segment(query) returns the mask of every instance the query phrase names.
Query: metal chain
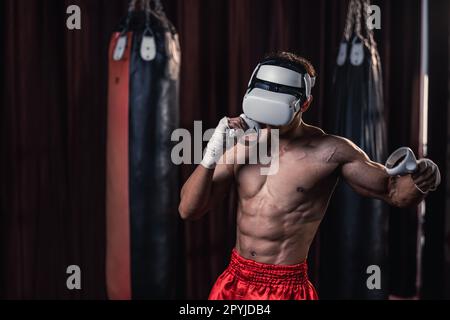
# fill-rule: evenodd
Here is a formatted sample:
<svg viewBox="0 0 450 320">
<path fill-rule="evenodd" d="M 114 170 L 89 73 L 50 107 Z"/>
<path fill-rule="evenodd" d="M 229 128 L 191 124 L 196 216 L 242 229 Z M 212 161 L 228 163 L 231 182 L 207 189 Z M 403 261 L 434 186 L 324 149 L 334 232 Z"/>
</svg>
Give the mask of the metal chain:
<svg viewBox="0 0 450 320">
<path fill-rule="evenodd" d="M 353 32 L 359 37 L 363 37 L 362 32 L 362 27 L 361 22 L 363 17 L 366 19 L 369 0 L 350 0 L 346 19 L 346 23 L 344 31 L 344 37 L 348 42 Z M 367 31 L 367 24 L 364 30 Z M 364 10 L 364 13 L 361 11 Z"/>
<path fill-rule="evenodd" d="M 163 5 L 161 0 L 131 0 L 129 6 L 129 14 L 137 9 L 137 5 L 139 1 L 141 11 L 142 10 L 145 14 L 146 20 L 146 27 L 149 28 L 150 20 L 150 16 L 153 16 L 163 23 L 164 26 L 168 29 L 174 34 L 176 33 L 176 29 L 168 19 L 165 13 Z M 153 3 L 153 8 L 152 6 Z"/>
<path fill-rule="evenodd" d="M 350 0 L 349 2 L 345 28 L 344 35 L 344 37 L 348 42 L 354 30 L 356 22 L 355 19 L 357 15 L 357 10 L 358 0 Z"/>
<path fill-rule="evenodd" d="M 375 42 L 374 38 L 374 34 L 373 30 L 370 30 L 367 24 L 369 19 L 369 12 L 370 0 L 362 0 L 363 4 L 364 20 L 365 28 L 365 32 L 368 40 L 371 45 L 373 45 Z"/>
<path fill-rule="evenodd" d="M 354 20 L 353 11 L 353 4 L 354 0 L 350 0 L 348 5 L 346 21 L 344 32 L 344 38 L 348 41 L 351 35 L 351 31 L 353 24 Z"/>
<path fill-rule="evenodd" d="M 129 5 L 129 7 L 128 11 L 135 11 L 137 6 L 138 1 L 139 1 L 141 8 L 143 11 L 148 10 L 150 10 L 159 14 L 164 13 L 164 8 L 161 0 L 134 0 L 130 0 Z M 151 3 L 153 3 L 153 10 L 151 7 Z"/>
<path fill-rule="evenodd" d="M 161 0 L 153 0 L 155 7 L 155 11 L 159 13 L 165 12 L 164 11 L 163 6 Z"/>
<path fill-rule="evenodd" d="M 131 0 L 129 3 L 128 9 L 128 13 L 122 30 L 121 33 L 123 35 L 128 31 L 132 14 L 136 9 L 136 5 L 138 0 Z"/>
<path fill-rule="evenodd" d="M 151 9 L 150 0 L 143 0 L 141 1 L 142 9 L 145 14 L 145 19 L 146 29 L 149 29 L 150 25 L 150 21 Z"/>
<path fill-rule="evenodd" d="M 143 1 L 142 5 L 142 9 L 146 14 L 150 14 L 151 12 L 151 7 L 150 0 L 143 0 L 142 3 Z"/>
<path fill-rule="evenodd" d="M 361 21 L 362 16 L 361 9 L 362 11 L 362 6 L 360 1 L 356 0 L 355 3 L 355 18 L 356 22 L 355 27 L 355 34 L 358 36 L 362 37 L 361 30 L 362 30 Z"/>
<path fill-rule="evenodd" d="M 128 11 L 128 12 L 132 12 L 136 10 L 136 5 L 138 0 L 131 0 L 129 4 Z"/>
<path fill-rule="evenodd" d="M 151 9 L 151 14 L 152 14 L 158 19 L 162 22 L 166 29 L 170 30 L 172 34 L 176 33 L 175 27 L 173 25 L 167 17 L 161 0 L 149 0 L 149 2 L 153 2 L 154 7 L 155 8 Z"/>
</svg>

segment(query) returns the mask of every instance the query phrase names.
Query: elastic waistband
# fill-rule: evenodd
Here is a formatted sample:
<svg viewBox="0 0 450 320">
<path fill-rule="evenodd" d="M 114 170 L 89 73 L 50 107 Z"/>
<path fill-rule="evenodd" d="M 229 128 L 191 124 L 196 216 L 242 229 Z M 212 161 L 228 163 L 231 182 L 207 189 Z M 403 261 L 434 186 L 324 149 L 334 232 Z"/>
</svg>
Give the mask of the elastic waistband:
<svg viewBox="0 0 450 320">
<path fill-rule="evenodd" d="M 276 265 L 261 263 L 251 260 L 246 259 L 239 255 L 236 249 L 233 250 L 228 270 L 235 276 L 246 283 L 280 285 L 294 285 L 303 284 L 308 281 L 307 268 L 307 263 L 305 262 L 294 265 Z"/>
</svg>

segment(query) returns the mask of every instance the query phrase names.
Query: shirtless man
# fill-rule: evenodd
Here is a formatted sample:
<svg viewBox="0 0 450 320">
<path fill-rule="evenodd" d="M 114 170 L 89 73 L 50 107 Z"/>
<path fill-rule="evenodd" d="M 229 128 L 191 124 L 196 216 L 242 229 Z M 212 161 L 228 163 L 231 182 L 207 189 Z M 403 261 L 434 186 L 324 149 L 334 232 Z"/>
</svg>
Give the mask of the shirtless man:
<svg viewBox="0 0 450 320">
<path fill-rule="evenodd" d="M 222 119 L 207 147 L 204 159 L 182 188 L 179 210 L 182 219 L 198 220 L 215 205 L 222 202 L 234 182 L 239 196 L 237 212 L 237 239 L 229 267 L 218 279 L 209 298 L 230 300 L 239 299 L 253 300 L 268 299 L 318 299 L 314 288 L 307 278 L 306 261 L 310 246 L 327 209 L 333 191 L 340 177 L 346 180 L 353 189 L 361 195 L 383 200 L 392 206 L 401 207 L 414 206 L 421 202 L 429 191 L 437 188 L 439 169 L 430 159 L 419 160 L 418 170 L 412 175 L 389 177 L 384 166 L 370 160 L 366 154 L 352 142 L 344 138 L 327 134 L 319 128 L 308 125 L 302 121 L 302 115 L 311 106 L 312 98 L 311 94 L 303 94 L 297 111 L 288 124 L 280 126 L 268 125 L 260 134 L 259 141 L 267 139 L 273 129 L 279 129 L 279 168 L 275 175 L 261 175 L 261 164 L 223 163 L 224 154 L 217 151 L 217 146 L 223 146 L 226 128 L 248 129 L 245 117 Z M 313 66 L 305 59 L 290 53 L 280 53 L 265 60 L 271 65 L 288 67 L 290 65 L 314 79 L 316 75 Z M 248 158 L 253 151 L 251 146 L 245 149 L 235 146 L 224 153 Z M 256 72 L 253 78 L 264 78 L 263 72 Z M 305 93 L 309 88 L 299 85 L 299 91 Z M 254 86 L 260 88 L 273 90 L 269 87 Z M 250 83 L 249 92 L 253 89 Z"/>
</svg>

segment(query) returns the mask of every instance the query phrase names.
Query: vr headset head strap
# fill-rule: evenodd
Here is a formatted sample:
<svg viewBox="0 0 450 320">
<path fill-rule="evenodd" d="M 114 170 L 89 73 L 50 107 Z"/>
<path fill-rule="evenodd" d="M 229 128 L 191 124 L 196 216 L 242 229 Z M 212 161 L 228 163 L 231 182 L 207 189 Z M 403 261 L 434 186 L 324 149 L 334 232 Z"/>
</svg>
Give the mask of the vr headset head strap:
<svg viewBox="0 0 450 320">
<path fill-rule="evenodd" d="M 312 84 L 312 80 L 311 76 L 307 73 L 303 76 L 305 88 L 305 94 L 306 98 L 309 98 L 311 95 Z"/>
<path fill-rule="evenodd" d="M 261 62 L 260 64 L 258 64 L 256 68 L 254 70 L 251 77 L 249 82 L 248 85 L 249 90 L 253 85 L 253 83 L 256 78 L 255 76 L 256 76 L 261 66 Z"/>
<path fill-rule="evenodd" d="M 301 76 L 303 80 L 300 88 L 305 88 L 305 93 L 300 95 L 304 95 L 306 98 L 310 98 L 312 86 L 314 88 L 316 77 L 311 77 L 308 73 L 294 65 L 290 63 L 286 62 L 281 62 L 271 59 L 267 59 L 269 60 L 265 60 L 256 66 L 255 70 L 254 70 L 248 85 L 248 92 L 255 88 L 255 84 L 258 80 L 264 83 L 269 84 L 270 82 L 263 79 L 258 79 L 258 74 L 262 66 L 266 65 L 278 67 L 288 69 L 297 73 Z M 291 91 L 295 90 L 295 88 L 273 82 L 276 88 L 282 87 L 286 87 L 287 91 Z M 298 96 L 299 94 L 294 95 Z M 297 89 L 299 92 L 301 91 Z"/>
</svg>

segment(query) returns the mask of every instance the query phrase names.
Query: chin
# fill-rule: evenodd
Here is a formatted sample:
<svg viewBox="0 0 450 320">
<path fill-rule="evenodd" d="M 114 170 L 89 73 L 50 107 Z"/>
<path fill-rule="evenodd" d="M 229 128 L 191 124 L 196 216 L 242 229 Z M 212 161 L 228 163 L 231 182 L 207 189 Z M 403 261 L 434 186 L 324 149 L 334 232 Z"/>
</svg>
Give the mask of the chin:
<svg viewBox="0 0 450 320">
<path fill-rule="evenodd" d="M 302 118 L 295 117 L 293 120 L 293 121 L 286 125 L 281 126 L 269 125 L 266 126 L 267 128 L 272 130 L 277 129 L 281 133 L 287 132 L 301 125 L 302 121 Z"/>
</svg>

